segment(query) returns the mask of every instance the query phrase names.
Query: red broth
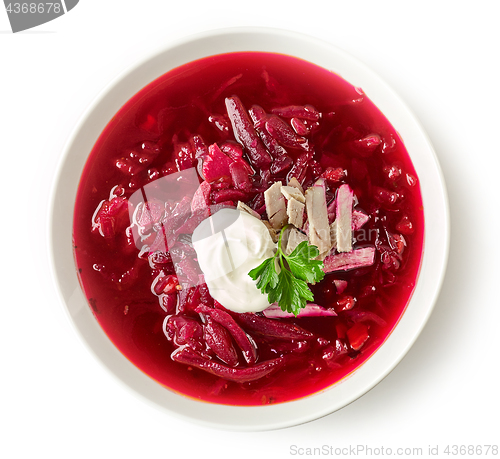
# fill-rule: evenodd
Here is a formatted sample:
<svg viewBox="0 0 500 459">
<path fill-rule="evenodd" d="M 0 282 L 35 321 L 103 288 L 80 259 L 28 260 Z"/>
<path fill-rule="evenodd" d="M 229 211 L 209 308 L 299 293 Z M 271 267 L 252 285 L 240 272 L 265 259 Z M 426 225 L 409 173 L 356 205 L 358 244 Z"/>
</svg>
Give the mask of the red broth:
<svg viewBox="0 0 500 459">
<path fill-rule="evenodd" d="M 410 158 L 395 130 L 364 93 L 331 72 L 296 58 L 268 53 L 235 53 L 205 58 L 174 69 L 155 80 L 130 99 L 109 122 L 91 152 L 79 183 L 74 216 L 74 254 L 81 285 L 96 319 L 114 345 L 138 368 L 165 387 L 204 401 L 235 405 L 257 405 L 283 402 L 303 397 L 335 384 L 366 361 L 387 338 L 405 311 L 417 280 L 423 248 L 424 221 L 419 182 Z M 328 201 L 334 199 L 337 188 L 347 182 L 356 196 L 356 208 L 371 216 L 368 222 L 354 234 L 356 247 L 375 246 L 375 263 L 369 267 L 330 273 L 312 288 L 316 304 L 336 310 L 337 317 L 314 317 L 270 320 L 299 325 L 313 337 L 277 339 L 254 332 L 237 313 L 231 314 L 237 324 L 254 340 L 258 355 L 256 364 L 283 357 L 278 369 L 254 381 L 235 382 L 190 365 L 174 361 L 171 354 L 186 343 L 176 335 L 175 316 L 192 324 L 190 339 L 203 341 L 204 316 L 193 310 L 201 304 L 213 309 L 214 303 L 203 286 L 180 291 L 171 252 L 157 244 L 158 222 L 164 203 L 148 211 L 149 221 L 143 221 L 140 236 L 131 219 L 134 204 L 128 201 L 132 195 L 154 181 L 189 168 L 201 184 L 203 148 L 214 144 L 238 147 L 226 112 L 225 97 L 238 96 L 246 110 L 259 105 L 268 115 L 273 113 L 301 133 L 312 147 L 308 153 L 295 146 L 282 146 L 297 168 L 275 153 L 271 166 L 255 167 L 246 191 L 234 194 L 234 184 L 220 180 L 211 184 L 210 199 L 213 206 L 234 206 L 239 198 L 262 214 L 262 188 L 295 174 L 306 188 L 319 177 L 326 177 Z M 171 247 L 192 264 L 194 257 L 187 234 L 179 234 L 178 245 Z M 226 333 L 238 355 L 237 368 L 249 368 L 233 338 Z M 303 106 L 314 107 L 321 117 L 304 113 Z M 228 366 L 208 351 L 208 359 Z M 247 150 L 242 157 L 248 162 Z"/>
</svg>

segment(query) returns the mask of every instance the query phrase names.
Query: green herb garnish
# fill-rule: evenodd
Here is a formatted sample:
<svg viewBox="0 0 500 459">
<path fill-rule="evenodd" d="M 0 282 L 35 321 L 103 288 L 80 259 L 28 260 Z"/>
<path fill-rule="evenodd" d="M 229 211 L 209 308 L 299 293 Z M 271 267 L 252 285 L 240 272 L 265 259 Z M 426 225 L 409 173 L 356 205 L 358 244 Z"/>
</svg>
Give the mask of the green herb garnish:
<svg viewBox="0 0 500 459">
<path fill-rule="evenodd" d="M 282 236 L 287 227 L 285 226 L 280 233 L 277 251 L 274 256 L 269 258 L 248 273 L 251 278 L 257 281 L 257 287 L 264 293 L 268 294 L 269 303 L 277 303 L 283 311 L 298 315 L 301 309 L 305 307 L 308 301 L 313 301 L 313 294 L 308 285 L 321 281 L 325 277 L 323 261 L 314 259 L 320 254 L 318 248 L 304 240 L 296 247 L 290 255 L 285 255 L 281 247 Z"/>
</svg>

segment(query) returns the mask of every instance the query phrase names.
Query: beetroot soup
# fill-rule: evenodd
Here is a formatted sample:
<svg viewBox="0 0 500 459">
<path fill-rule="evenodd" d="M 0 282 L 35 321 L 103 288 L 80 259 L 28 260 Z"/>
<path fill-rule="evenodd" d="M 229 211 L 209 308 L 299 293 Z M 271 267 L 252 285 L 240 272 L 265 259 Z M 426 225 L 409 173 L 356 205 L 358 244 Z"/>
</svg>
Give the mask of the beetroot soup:
<svg viewBox="0 0 500 459">
<path fill-rule="evenodd" d="M 424 224 L 419 181 L 405 147 L 392 126 L 363 92 L 334 74 L 305 61 L 282 55 L 258 52 L 226 54 L 202 59 L 175 69 L 158 78 L 130 99 L 109 122 L 91 152 L 79 183 L 74 216 L 74 252 L 81 285 L 95 317 L 111 341 L 138 368 L 164 386 L 194 398 L 222 404 L 257 405 L 290 401 L 324 389 L 345 377 L 370 357 L 389 335 L 404 312 L 415 287 L 422 255 Z M 287 278 L 278 284 L 268 277 L 268 291 L 259 290 L 247 271 L 281 252 L 282 268 L 270 265 L 280 275 L 284 269 L 309 263 L 317 277 Z M 239 244 L 245 260 L 229 269 L 221 268 L 225 247 Z M 277 301 L 288 295 L 298 305 L 299 281 L 304 291 L 300 313 L 287 311 Z M 216 228 L 221 217 L 233 219 L 224 231 Z M 291 259 L 307 245 L 310 257 Z M 197 240 L 203 227 L 214 239 Z M 247 238 L 243 248 L 238 238 Z"/>
</svg>

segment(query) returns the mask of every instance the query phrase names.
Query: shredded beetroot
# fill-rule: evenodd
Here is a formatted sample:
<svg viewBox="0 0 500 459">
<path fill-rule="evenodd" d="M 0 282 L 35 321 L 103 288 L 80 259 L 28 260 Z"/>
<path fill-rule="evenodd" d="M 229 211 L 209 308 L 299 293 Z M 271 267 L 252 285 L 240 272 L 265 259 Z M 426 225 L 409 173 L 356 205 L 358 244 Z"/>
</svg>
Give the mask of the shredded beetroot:
<svg viewBox="0 0 500 459">
<path fill-rule="evenodd" d="M 285 147 L 298 148 L 310 152 L 311 148 L 306 138 L 296 134 L 290 125 L 277 116 L 271 115 L 266 120 L 265 126 L 268 132 L 281 144 Z"/>
<path fill-rule="evenodd" d="M 210 349 L 212 349 L 218 358 L 233 368 L 238 365 L 238 356 L 232 342 L 229 332 L 221 325 L 217 322 L 213 321 L 209 315 L 205 317 L 206 322 L 203 326 L 205 341 Z"/>
<path fill-rule="evenodd" d="M 368 328 L 364 324 L 358 323 L 354 325 L 354 326 L 347 330 L 347 336 L 349 340 L 351 347 L 355 350 L 359 350 L 367 340 L 369 337 Z"/>
<path fill-rule="evenodd" d="M 242 313 L 237 316 L 236 320 L 237 320 L 250 330 L 258 334 L 281 339 L 304 339 L 311 338 L 315 335 L 303 328 L 291 323 L 286 323 L 276 320 L 270 319 L 251 313 Z"/>
<path fill-rule="evenodd" d="M 254 124 L 255 129 L 262 140 L 265 146 L 271 154 L 274 160 L 271 166 L 270 170 L 273 175 L 277 175 L 291 167 L 293 161 L 284 147 L 280 145 L 276 139 L 267 131 L 265 124 L 268 116 L 262 108 L 258 106 L 253 106 L 249 112 Z"/>
<path fill-rule="evenodd" d="M 202 313 L 211 317 L 215 321 L 226 328 L 231 334 L 243 353 L 245 359 L 248 364 L 252 364 L 256 362 L 257 358 L 257 352 L 255 343 L 253 341 L 236 322 L 230 314 L 221 309 L 210 308 L 204 305 L 197 306 L 196 312 Z"/>
<path fill-rule="evenodd" d="M 232 125 L 234 134 L 236 139 L 246 150 L 252 165 L 258 168 L 264 168 L 269 166 L 272 162 L 272 158 L 255 131 L 251 120 L 246 110 L 238 97 L 235 96 L 226 98 L 226 109 Z"/>
<path fill-rule="evenodd" d="M 241 383 L 253 381 L 260 379 L 280 368 L 285 363 L 285 359 L 281 357 L 259 363 L 250 367 L 242 368 L 231 368 L 225 365 L 205 357 L 188 347 L 180 348 L 173 352 L 171 356 L 174 361 L 195 367 L 227 380 Z"/>
<path fill-rule="evenodd" d="M 306 105 L 302 106 L 296 105 L 291 105 L 289 106 L 274 108 L 271 113 L 282 116 L 286 118 L 296 118 L 308 120 L 315 121 L 319 120 L 321 114 L 311 105 Z"/>
<path fill-rule="evenodd" d="M 294 177 L 298 180 L 298 182 L 302 184 L 306 176 L 309 161 L 312 159 L 312 151 L 303 153 L 296 159 L 294 164 L 287 175 L 287 179 L 289 180 Z"/>
<path fill-rule="evenodd" d="M 179 346 L 188 346 L 201 351 L 203 350 L 203 329 L 201 324 L 192 318 L 184 315 L 175 315 L 168 318 L 165 331 L 167 337 Z"/>
</svg>

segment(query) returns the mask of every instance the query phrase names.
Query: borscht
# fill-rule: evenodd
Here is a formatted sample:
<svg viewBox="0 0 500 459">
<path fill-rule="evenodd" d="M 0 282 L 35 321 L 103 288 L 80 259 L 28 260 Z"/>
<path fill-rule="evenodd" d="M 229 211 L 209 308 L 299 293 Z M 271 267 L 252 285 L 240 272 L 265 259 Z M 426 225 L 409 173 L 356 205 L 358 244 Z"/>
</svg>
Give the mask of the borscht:
<svg viewBox="0 0 500 459">
<path fill-rule="evenodd" d="M 292 56 L 259 52 L 237 52 L 207 57 L 172 69 L 132 96 L 108 123 L 90 153 L 78 186 L 73 225 L 74 257 L 81 286 L 96 320 L 120 352 L 143 372 L 170 390 L 207 402 L 251 406 L 284 402 L 307 396 L 335 384 L 357 369 L 384 343 L 404 313 L 417 282 L 423 250 L 424 220 L 419 180 L 402 140 L 387 119 L 362 91 L 328 70 Z"/>
</svg>

